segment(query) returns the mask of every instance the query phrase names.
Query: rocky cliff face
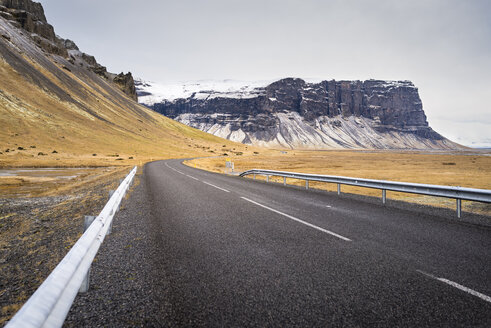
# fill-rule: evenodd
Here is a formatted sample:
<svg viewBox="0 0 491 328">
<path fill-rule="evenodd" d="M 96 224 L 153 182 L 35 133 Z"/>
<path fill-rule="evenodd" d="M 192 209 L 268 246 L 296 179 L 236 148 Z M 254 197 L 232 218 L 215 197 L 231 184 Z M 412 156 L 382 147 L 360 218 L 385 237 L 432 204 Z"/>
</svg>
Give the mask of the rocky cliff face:
<svg viewBox="0 0 491 328">
<path fill-rule="evenodd" d="M 80 51 L 76 44 L 72 41 L 67 39 L 63 39 L 56 35 L 53 26 L 48 23 L 41 4 L 30 0 L 0 0 L 0 16 L 8 20 L 11 25 L 23 29 L 29 33 L 29 37 L 36 42 L 39 47 L 49 54 L 61 56 L 68 59 L 72 63 L 87 68 L 111 82 L 113 82 L 125 93 L 132 99 L 137 100 L 133 79 L 131 73 L 115 75 L 107 72 L 106 68 L 98 63 L 95 58 Z M 5 34 L 4 38 L 9 37 Z"/>
<path fill-rule="evenodd" d="M 231 140 L 267 146 L 279 146 L 297 148 L 453 148 L 458 146 L 444 138 L 429 127 L 417 89 L 410 81 L 384 81 L 378 80 L 356 81 L 337 81 L 333 80 L 310 83 L 298 78 L 287 78 L 259 87 L 223 88 L 219 91 L 196 88 L 191 92 L 188 85 L 183 88 L 189 92 L 184 97 L 167 99 L 163 96 L 156 102 L 150 100 L 155 98 L 151 93 L 152 88 L 142 82 L 137 82 L 141 102 L 163 114 L 189 125 Z"/>
<path fill-rule="evenodd" d="M 131 73 L 130 72 L 126 74 L 122 73 L 121 73 L 117 75 L 113 78 L 113 82 L 118 85 L 121 90 L 128 95 L 133 99 L 136 101 L 138 100 L 136 92 L 135 83 L 135 82 Z"/>
</svg>

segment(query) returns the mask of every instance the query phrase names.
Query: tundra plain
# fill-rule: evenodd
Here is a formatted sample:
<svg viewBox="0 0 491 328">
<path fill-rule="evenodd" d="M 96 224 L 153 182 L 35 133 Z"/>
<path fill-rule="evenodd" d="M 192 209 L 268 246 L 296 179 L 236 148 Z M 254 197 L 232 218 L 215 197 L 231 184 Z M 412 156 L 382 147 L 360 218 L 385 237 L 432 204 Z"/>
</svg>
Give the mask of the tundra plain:
<svg viewBox="0 0 491 328">
<path fill-rule="evenodd" d="M 474 150 L 455 152 L 421 151 L 339 150 L 314 151 L 287 150 L 264 150 L 248 155 L 239 155 L 229 156 L 234 163 L 235 171 L 239 172 L 255 168 L 352 177 L 361 178 L 407 182 L 486 189 L 491 189 L 491 152 Z M 455 208 L 455 200 L 435 197 L 387 191 L 388 200 L 393 199 L 427 205 L 450 208 Z M 225 158 L 201 158 L 187 161 L 187 165 L 215 172 L 225 172 Z M 478 214 L 491 215 L 491 204 L 463 201 L 464 211 L 472 212 Z M 342 186 L 342 193 L 352 193 L 380 197 L 381 190 L 346 186 Z M 310 187 L 330 191 L 336 191 L 337 185 L 333 184 L 317 182 L 310 182 Z M 306 182 L 293 179 L 287 179 L 287 184 L 303 186 Z M 283 182 L 282 178 L 270 177 L 272 182 Z M 258 176 L 257 179 L 266 179 Z"/>
</svg>

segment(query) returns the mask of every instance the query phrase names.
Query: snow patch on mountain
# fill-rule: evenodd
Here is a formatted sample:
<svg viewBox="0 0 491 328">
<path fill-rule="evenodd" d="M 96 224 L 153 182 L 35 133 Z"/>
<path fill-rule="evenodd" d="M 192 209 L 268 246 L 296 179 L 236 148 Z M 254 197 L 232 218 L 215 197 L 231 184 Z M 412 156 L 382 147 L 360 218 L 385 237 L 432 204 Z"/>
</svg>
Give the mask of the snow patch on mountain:
<svg viewBox="0 0 491 328">
<path fill-rule="evenodd" d="M 167 102 L 172 102 L 178 99 L 190 98 L 191 97 L 202 100 L 220 97 L 225 98 L 235 98 L 239 99 L 252 98 L 256 97 L 265 87 L 275 80 L 254 81 L 224 80 L 206 80 L 194 81 L 170 84 L 162 84 L 136 79 L 135 84 L 137 90 L 139 102 L 148 106 L 151 106 L 156 103 Z"/>
</svg>

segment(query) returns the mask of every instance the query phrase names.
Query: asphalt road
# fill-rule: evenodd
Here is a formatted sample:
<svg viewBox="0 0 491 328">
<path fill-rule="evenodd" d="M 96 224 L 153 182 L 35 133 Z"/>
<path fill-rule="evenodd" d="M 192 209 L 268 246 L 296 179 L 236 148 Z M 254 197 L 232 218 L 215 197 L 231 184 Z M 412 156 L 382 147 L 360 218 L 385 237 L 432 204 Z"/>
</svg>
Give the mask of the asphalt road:
<svg viewBox="0 0 491 328">
<path fill-rule="evenodd" d="M 141 177 L 141 184 L 131 195 L 113 229 L 121 232 L 107 239 L 100 258 L 93 266 L 95 290 L 79 297 L 67 321 L 68 325 L 114 326 L 179 326 L 242 327 L 246 326 L 349 327 L 487 327 L 491 326 L 491 231 L 489 227 L 461 223 L 428 214 L 350 199 L 326 193 L 210 173 L 185 166 L 178 159 L 147 164 Z M 128 238 L 137 229 L 142 235 L 134 238 L 135 250 L 124 251 L 117 238 Z M 134 271 L 133 280 L 120 278 Z"/>
</svg>

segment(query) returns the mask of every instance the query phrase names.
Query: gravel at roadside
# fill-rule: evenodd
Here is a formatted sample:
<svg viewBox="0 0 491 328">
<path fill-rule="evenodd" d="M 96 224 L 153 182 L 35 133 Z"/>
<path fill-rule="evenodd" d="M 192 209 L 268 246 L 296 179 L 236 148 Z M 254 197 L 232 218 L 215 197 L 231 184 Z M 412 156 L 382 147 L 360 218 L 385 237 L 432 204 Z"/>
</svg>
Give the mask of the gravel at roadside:
<svg viewBox="0 0 491 328">
<path fill-rule="evenodd" d="M 146 213 L 144 209 L 153 208 L 148 205 L 150 199 L 146 193 L 145 182 L 141 179 L 141 175 L 137 175 L 135 182 L 129 193 L 129 199 L 124 200 L 120 210 L 115 217 L 111 234 L 106 237 L 92 266 L 90 286 L 89 292 L 84 294 L 78 294 L 65 322 L 65 327 L 159 327 L 163 325 L 155 314 L 158 313 L 157 308 L 160 302 L 157 290 L 162 290 L 162 286 L 157 287 L 159 283 L 155 278 L 159 276 L 152 262 L 155 257 L 152 253 L 159 251 L 157 232 L 152 219 L 152 213 Z"/>
</svg>

